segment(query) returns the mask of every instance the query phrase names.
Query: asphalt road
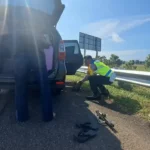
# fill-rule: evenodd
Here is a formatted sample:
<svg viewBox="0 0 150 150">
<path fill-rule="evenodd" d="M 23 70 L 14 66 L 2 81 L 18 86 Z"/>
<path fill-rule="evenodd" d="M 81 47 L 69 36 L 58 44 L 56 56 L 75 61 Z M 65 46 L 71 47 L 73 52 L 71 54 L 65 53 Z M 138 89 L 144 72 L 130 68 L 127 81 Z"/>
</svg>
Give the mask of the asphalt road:
<svg viewBox="0 0 150 150">
<path fill-rule="evenodd" d="M 150 150 L 150 129 L 147 122 L 136 117 L 127 115 L 115 110 L 115 107 L 111 107 L 107 105 L 103 106 L 96 102 L 86 101 L 84 97 L 86 95 L 83 93 L 72 93 L 68 87 L 59 97 L 55 98 L 54 107 L 56 114 L 56 118 L 52 122 L 48 123 L 42 122 L 41 117 L 39 94 L 35 92 L 30 93 L 29 101 L 30 119 L 27 123 L 17 123 L 15 119 L 14 94 L 13 92 L 9 92 L 5 94 L 0 94 L 0 150 L 24 150 L 28 149 L 37 150 L 143 150 Z M 73 140 L 73 135 L 75 135 L 80 131 L 75 128 L 76 122 L 84 122 L 89 120 L 93 125 L 99 127 L 98 136 L 87 142 L 83 144 L 79 144 Z M 99 110 L 103 112 L 108 114 L 108 118 L 114 121 L 116 126 L 115 127 L 118 133 L 114 133 L 109 129 L 105 126 L 98 124 L 95 115 L 95 110 Z M 6 103 L 7 102 L 5 109 L 1 110 Z"/>
</svg>

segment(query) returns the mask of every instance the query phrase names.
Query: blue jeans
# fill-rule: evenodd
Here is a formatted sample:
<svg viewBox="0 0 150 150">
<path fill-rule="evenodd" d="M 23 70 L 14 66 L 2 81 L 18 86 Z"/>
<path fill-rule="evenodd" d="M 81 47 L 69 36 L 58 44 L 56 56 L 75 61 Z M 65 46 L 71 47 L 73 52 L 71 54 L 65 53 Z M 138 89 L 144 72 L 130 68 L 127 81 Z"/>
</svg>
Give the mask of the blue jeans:
<svg viewBox="0 0 150 150">
<path fill-rule="evenodd" d="M 28 95 L 27 97 L 28 88 L 27 90 L 28 84 L 28 76 L 30 72 L 31 69 L 33 69 L 35 73 L 35 75 L 38 80 L 38 82 L 40 86 L 41 101 L 42 107 L 42 111 L 43 121 L 51 121 L 53 118 L 52 101 L 52 97 L 48 81 L 48 75 L 46 67 L 45 57 L 44 52 L 39 52 L 36 54 L 35 52 L 31 51 L 26 53 L 24 52 L 18 53 L 15 57 L 15 83 L 16 81 L 15 88 L 15 98 L 16 112 L 16 116 L 17 120 L 23 122 L 29 119 L 28 104 Z"/>
</svg>

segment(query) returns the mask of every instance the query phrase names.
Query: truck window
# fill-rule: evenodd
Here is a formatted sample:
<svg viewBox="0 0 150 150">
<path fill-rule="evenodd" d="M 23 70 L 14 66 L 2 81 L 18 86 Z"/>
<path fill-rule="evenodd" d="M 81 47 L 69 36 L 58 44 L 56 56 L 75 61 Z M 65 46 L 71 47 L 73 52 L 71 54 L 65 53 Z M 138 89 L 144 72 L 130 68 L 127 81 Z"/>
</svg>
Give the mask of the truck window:
<svg viewBox="0 0 150 150">
<path fill-rule="evenodd" d="M 68 55 L 73 56 L 74 53 L 75 55 L 75 46 L 67 46 L 66 49 L 66 53 L 68 56 L 70 56 Z"/>
<path fill-rule="evenodd" d="M 68 51 L 70 50 L 70 51 L 72 51 L 72 53 L 74 53 L 74 54 L 79 54 L 80 53 L 80 50 L 77 43 L 76 42 L 65 42 L 65 47 L 67 52 L 69 53 Z M 71 53 L 71 52 L 70 53 Z"/>
<path fill-rule="evenodd" d="M 0 6 L 21 6 L 30 8 L 34 9 L 39 10 L 46 13 L 50 15 L 52 15 L 53 12 L 55 8 L 55 3 L 54 1 L 56 0 L 0 0 Z"/>
</svg>

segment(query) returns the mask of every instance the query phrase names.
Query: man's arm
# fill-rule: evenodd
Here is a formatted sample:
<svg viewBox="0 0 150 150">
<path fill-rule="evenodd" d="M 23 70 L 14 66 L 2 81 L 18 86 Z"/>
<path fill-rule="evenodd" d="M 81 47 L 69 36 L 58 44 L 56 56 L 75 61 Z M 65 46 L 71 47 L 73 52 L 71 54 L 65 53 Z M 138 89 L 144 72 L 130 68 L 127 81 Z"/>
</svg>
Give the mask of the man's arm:
<svg viewBox="0 0 150 150">
<path fill-rule="evenodd" d="M 88 81 L 89 75 L 88 71 L 87 74 L 80 82 L 79 80 L 79 82 L 83 83 L 87 81 Z M 95 64 L 91 64 L 90 67 L 93 71 L 94 72 L 97 70 L 97 66 L 96 68 Z"/>
<path fill-rule="evenodd" d="M 78 84 L 75 86 L 75 90 L 78 91 L 84 82 L 88 80 L 89 75 L 87 74 L 83 79 L 76 83 Z"/>
<path fill-rule="evenodd" d="M 97 69 L 97 68 L 95 64 L 91 64 L 90 67 L 94 73 Z"/>
<path fill-rule="evenodd" d="M 89 75 L 86 75 L 81 81 L 82 83 L 86 81 L 88 81 Z"/>
<path fill-rule="evenodd" d="M 94 65 L 96 64 L 91 64 L 90 67 L 94 73 L 97 69 L 98 68 Z M 87 71 L 87 75 L 80 81 L 83 82 L 88 81 L 89 75 Z"/>
</svg>

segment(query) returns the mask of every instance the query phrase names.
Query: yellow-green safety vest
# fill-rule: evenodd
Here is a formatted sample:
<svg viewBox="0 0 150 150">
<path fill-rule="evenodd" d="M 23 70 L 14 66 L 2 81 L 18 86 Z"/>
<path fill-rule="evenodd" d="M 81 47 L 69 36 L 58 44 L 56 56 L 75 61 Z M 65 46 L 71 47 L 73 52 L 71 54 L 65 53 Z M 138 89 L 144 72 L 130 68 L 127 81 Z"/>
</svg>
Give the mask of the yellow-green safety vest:
<svg viewBox="0 0 150 150">
<path fill-rule="evenodd" d="M 97 60 L 95 61 L 94 62 L 95 66 L 96 64 L 97 70 L 94 72 L 102 76 L 110 77 L 112 73 L 112 71 L 110 67 L 104 64 L 104 63 Z"/>
</svg>

